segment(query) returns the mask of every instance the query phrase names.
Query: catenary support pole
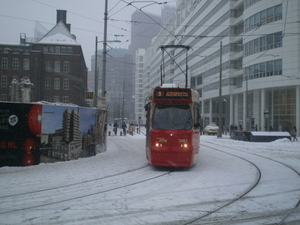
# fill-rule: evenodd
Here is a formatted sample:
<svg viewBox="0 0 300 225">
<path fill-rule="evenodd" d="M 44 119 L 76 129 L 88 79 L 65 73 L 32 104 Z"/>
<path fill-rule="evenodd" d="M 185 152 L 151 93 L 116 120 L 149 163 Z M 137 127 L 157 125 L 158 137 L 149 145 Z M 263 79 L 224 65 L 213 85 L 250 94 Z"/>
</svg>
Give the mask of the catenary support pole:
<svg viewBox="0 0 300 225">
<path fill-rule="evenodd" d="M 107 46 L 107 24 L 108 6 L 108 0 L 105 0 L 105 5 L 104 22 L 104 29 L 103 46 L 103 58 L 102 75 L 102 97 L 105 97 L 106 81 L 106 64 Z"/>
<path fill-rule="evenodd" d="M 218 123 L 219 128 L 218 133 L 218 137 L 222 137 L 222 106 L 223 102 L 222 97 L 222 40 L 220 43 L 220 68 L 219 85 L 219 125 Z"/>
</svg>

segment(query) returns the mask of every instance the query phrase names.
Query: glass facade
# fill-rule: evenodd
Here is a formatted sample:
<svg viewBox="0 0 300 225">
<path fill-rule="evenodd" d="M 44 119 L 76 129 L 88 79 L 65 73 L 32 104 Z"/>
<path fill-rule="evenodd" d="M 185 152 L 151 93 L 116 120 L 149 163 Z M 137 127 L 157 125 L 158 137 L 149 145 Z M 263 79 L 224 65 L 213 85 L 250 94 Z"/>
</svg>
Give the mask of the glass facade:
<svg viewBox="0 0 300 225">
<path fill-rule="evenodd" d="M 268 109 L 270 114 L 269 117 L 269 125 L 268 130 L 270 130 L 270 126 L 274 131 L 290 131 L 295 124 L 296 122 L 296 91 L 293 87 L 292 89 L 286 89 L 272 90 L 268 91 L 267 97 Z"/>
</svg>

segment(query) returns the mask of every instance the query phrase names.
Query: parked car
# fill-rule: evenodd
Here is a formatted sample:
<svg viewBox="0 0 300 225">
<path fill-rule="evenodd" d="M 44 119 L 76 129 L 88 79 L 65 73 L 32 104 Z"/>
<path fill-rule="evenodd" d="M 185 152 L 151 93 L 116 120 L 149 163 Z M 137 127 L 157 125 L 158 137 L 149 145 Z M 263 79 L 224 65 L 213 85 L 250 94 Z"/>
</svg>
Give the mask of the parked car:
<svg viewBox="0 0 300 225">
<path fill-rule="evenodd" d="M 211 134 L 213 135 L 217 134 L 219 128 L 215 123 L 211 123 L 205 127 L 203 131 L 203 134 L 209 134 L 207 135 Z"/>
</svg>

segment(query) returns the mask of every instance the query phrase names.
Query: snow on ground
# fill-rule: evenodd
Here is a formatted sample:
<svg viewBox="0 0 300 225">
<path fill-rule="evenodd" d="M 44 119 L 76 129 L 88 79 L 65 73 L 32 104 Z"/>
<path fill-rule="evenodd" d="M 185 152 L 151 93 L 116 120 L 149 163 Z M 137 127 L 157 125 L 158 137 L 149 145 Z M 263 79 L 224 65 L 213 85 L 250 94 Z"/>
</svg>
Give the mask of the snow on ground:
<svg viewBox="0 0 300 225">
<path fill-rule="evenodd" d="M 145 136 L 139 133 L 132 136 L 107 136 L 107 151 L 90 158 L 84 158 L 72 161 L 49 164 L 42 163 L 38 165 L 29 167 L 0 167 L 0 224 L 8 225 L 19 224 L 107 224 L 111 225 L 128 224 L 186 224 L 187 221 L 213 210 L 239 195 L 252 184 L 257 177 L 257 171 L 249 162 L 225 153 L 227 152 L 254 161 L 263 171 L 260 188 L 249 195 L 248 199 L 226 208 L 219 214 L 207 220 L 208 225 L 213 221 L 221 220 L 234 214 L 249 216 L 256 214 L 267 215 L 271 212 L 280 214 L 282 210 L 288 210 L 294 206 L 300 198 L 300 178 L 296 173 L 273 161 L 268 160 L 267 158 L 281 162 L 292 167 L 300 173 L 300 142 L 292 142 L 287 139 L 283 139 L 268 143 L 259 143 L 238 141 L 232 140 L 226 135 L 221 138 L 214 136 L 201 136 L 201 147 L 197 164 L 189 169 L 170 172 L 171 171 L 149 166 L 145 156 Z M 298 209 L 298 213 L 293 213 L 292 217 L 300 220 L 300 213 Z M 267 224 L 264 217 L 261 222 L 248 224 Z M 221 152 L 212 149 L 216 146 Z"/>
</svg>

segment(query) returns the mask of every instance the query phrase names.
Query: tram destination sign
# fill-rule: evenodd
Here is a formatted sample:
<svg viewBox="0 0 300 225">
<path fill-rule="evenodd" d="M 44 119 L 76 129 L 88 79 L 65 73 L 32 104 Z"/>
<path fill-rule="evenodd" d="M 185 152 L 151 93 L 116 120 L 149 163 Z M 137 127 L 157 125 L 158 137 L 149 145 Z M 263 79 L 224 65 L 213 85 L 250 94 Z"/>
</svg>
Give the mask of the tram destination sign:
<svg viewBox="0 0 300 225">
<path fill-rule="evenodd" d="M 159 99 L 190 99 L 191 97 L 191 90 L 189 89 L 171 88 L 161 88 L 159 89 L 155 89 L 154 96 L 154 98 Z"/>
</svg>

